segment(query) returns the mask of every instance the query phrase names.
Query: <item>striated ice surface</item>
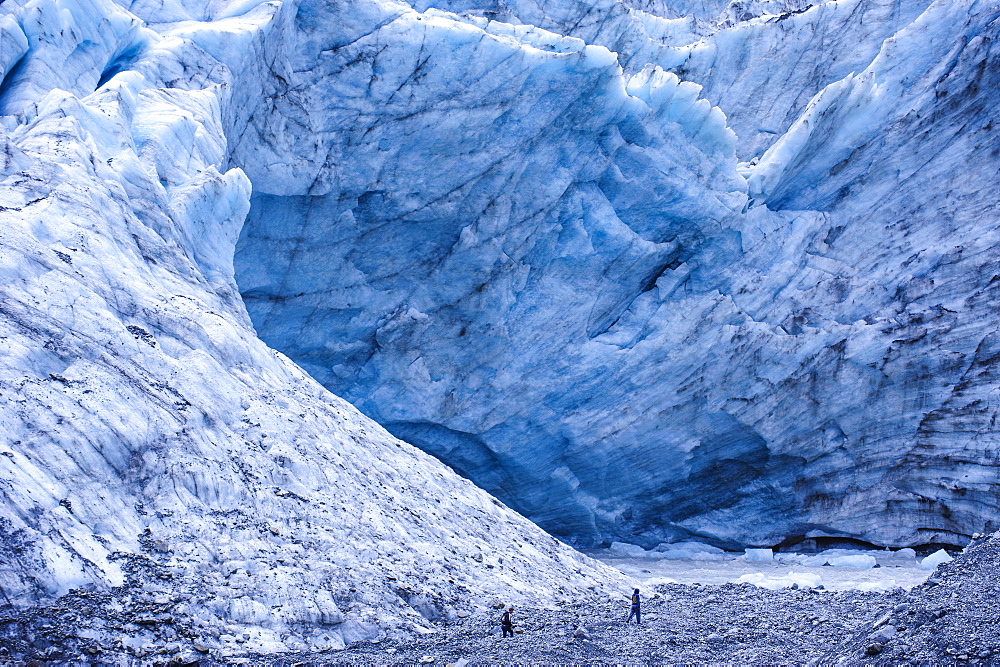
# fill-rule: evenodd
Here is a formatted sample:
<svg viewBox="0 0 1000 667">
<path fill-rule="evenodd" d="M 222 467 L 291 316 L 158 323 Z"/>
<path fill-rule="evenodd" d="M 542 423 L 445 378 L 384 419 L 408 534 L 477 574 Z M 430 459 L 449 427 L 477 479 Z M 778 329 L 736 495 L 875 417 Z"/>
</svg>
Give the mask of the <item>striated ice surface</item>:
<svg viewBox="0 0 1000 667">
<path fill-rule="evenodd" d="M 416 3 L 386 0 L 251 2 L 20 0 L 0 9 L 0 180 L 1 306 L 0 585 L 10 601 L 40 601 L 74 588 L 124 583 L 130 554 L 147 557 L 202 594 L 187 609 L 208 624 L 244 624 L 266 650 L 329 645 L 411 630 L 468 606 L 518 599 L 557 601 L 627 580 L 567 549 L 513 511 L 578 544 L 622 543 L 636 555 L 660 543 L 700 541 L 740 549 L 832 535 L 892 546 L 958 542 L 995 520 L 1000 488 L 993 432 L 998 406 L 996 136 L 999 2 L 981 0 L 685 2 Z M 510 505 L 510 509 L 390 433 L 418 446 Z"/>
<path fill-rule="evenodd" d="M 312 54 L 291 75 L 288 106 L 298 125 L 276 114 L 254 134 L 274 137 L 270 143 L 240 144 L 234 153 L 256 186 L 252 207 L 237 251 L 238 281 L 260 335 L 298 360 L 314 376 L 401 437 L 427 449 L 552 530 L 600 540 L 595 510 L 610 516 L 626 510 L 624 497 L 649 491 L 650 478 L 639 473 L 631 486 L 623 483 L 631 461 L 620 442 L 634 439 L 618 416 L 634 385 L 613 380 L 631 358 L 611 330 L 637 298 L 654 305 L 658 282 L 677 286 L 686 259 L 704 237 L 701 222 L 719 221 L 739 211 L 746 201 L 744 179 L 736 173 L 734 137 L 720 111 L 698 97 L 699 87 L 653 67 L 626 78 L 610 51 L 570 40 L 542 50 L 540 34 L 494 34 L 465 23 L 409 12 L 358 38 L 337 35 L 334 19 L 322 37 L 345 46 Z M 419 77 L 398 65 L 378 74 L 364 54 L 377 51 L 386 62 L 419 66 Z M 297 159 L 275 162 L 274 145 L 292 148 Z M 619 396 L 602 395 L 610 382 Z M 597 507 L 615 495 L 614 507 Z M 609 398 L 621 407 L 606 411 Z"/>
</svg>

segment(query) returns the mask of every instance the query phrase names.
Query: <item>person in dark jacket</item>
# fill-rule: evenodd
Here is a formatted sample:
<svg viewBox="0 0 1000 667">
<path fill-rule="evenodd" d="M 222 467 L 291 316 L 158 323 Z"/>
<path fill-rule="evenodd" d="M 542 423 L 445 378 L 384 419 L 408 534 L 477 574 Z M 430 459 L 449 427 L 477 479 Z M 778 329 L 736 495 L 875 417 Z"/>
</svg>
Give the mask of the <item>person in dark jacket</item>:
<svg viewBox="0 0 1000 667">
<path fill-rule="evenodd" d="M 633 617 L 636 619 L 636 624 L 641 624 L 641 611 L 640 606 L 641 602 L 638 588 L 635 588 L 631 597 L 631 603 L 630 612 L 625 623 L 629 623 Z"/>
<path fill-rule="evenodd" d="M 504 638 L 508 636 L 513 637 L 514 635 L 512 614 L 514 609 L 511 605 L 503 614 L 501 618 L 502 636 Z"/>
</svg>

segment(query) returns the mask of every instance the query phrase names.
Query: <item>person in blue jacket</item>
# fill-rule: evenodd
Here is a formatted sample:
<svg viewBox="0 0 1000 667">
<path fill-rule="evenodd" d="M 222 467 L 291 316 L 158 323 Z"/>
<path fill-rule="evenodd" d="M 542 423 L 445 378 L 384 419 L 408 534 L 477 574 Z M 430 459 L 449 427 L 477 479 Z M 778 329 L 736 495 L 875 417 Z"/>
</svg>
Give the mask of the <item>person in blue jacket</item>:
<svg viewBox="0 0 1000 667">
<path fill-rule="evenodd" d="M 639 589 L 635 588 L 631 597 L 631 606 L 629 615 L 625 623 L 629 623 L 634 616 L 637 625 L 641 623 L 641 611 L 640 606 L 641 602 Z"/>
</svg>

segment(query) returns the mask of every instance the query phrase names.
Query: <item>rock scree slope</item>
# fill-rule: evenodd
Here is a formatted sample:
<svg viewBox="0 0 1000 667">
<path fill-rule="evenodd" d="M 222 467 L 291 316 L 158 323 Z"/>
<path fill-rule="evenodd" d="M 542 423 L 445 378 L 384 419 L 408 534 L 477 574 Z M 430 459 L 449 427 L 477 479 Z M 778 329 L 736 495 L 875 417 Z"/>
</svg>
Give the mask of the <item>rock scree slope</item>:
<svg viewBox="0 0 1000 667">
<path fill-rule="evenodd" d="M 886 665 L 895 664 L 995 664 L 1000 653 L 1000 626 L 993 601 L 1000 593 L 1000 579 L 996 567 L 1000 553 L 1000 534 L 976 535 L 970 544 L 952 560 L 941 564 L 923 585 L 882 602 L 874 621 L 864 624 L 859 632 L 823 656 L 823 662 L 846 664 Z"/>
</svg>

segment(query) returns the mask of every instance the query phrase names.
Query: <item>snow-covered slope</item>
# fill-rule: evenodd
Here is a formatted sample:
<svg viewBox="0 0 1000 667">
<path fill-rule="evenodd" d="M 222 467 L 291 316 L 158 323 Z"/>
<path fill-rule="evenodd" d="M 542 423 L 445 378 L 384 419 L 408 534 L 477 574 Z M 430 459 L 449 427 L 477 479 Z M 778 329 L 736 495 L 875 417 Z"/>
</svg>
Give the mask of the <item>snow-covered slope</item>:
<svg viewBox="0 0 1000 667">
<path fill-rule="evenodd" d="M 297 16 L 295 67 L 283 77 L 284 97 L 254 111 L 251 137 L 233 155 L 255 183 L 255 196 L 237 253 L 238 280 L 259 333 L 325 384 L 402 437 L 435 454 L 549 529 L 586 543 L 622 539 L 648 544 L 693 534 L 731 543 L 770 544 L 803 535 L 848 535 L 884 545 L 963 540 L 994 514 L 998 482 L 992 445 L 990 256 L 998 212 L 990 188 L 1000 163 L 992 152 L 996 2 L 859 1 L 783 7 L 783 15 L 720 18 L 698 45 L 657 52 L 704 81 L 708 92 L 653 67 L 619 69 L 605 51 L 545 31 L 430 10 L 419 15 L 403 7 L 354 13 L 345 24 L 336 5 Z M 787 132 L 756 165 L 737 165 L 737 152 L 760 153 L 764 136 Z M 733 135 L 714 100 L 732 107 L 741 134 Z"/>
<path fill-rule="evenodd" d="M 572 551 L 429 456 L 397 440 L 257 339 L 233 280 L 233 247 L 250 203 L 250 180 L 228 162 L 231 136 L 272 73 L 259 66 L 283 51 L 286 5 L 212 6 L 202 20 L 146 27 L 138 17 L 107 1 L 32 0 L 3 6 L 3 144 L 0 183 L 0 587 L 4 601 L 23 606 L 79 589 L 122 586 L 122 604 L 170 603 L 174 623 L 201 627 L 202 640 L 225 650 L 227 636 L 243 650 L 278 650 L 328 646 L 415 628 L 471 607 L 525 599 L 538 603 L 627 585 L 621 575 Z M 122 631 L 140 644 L 155 636 L 143 625 Z M 187 8 L 163 6 L 156 10 L 179 21 Z"/>
</svg>

